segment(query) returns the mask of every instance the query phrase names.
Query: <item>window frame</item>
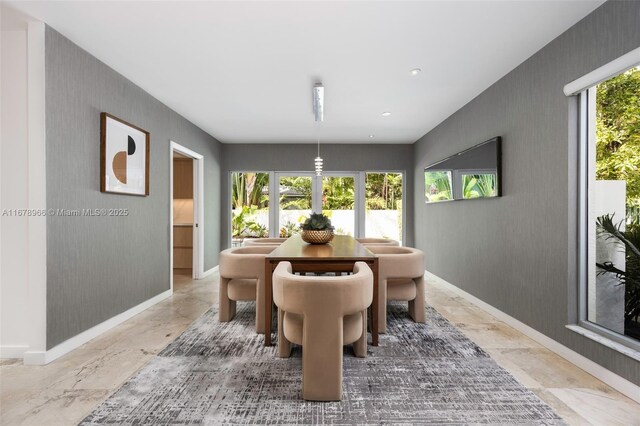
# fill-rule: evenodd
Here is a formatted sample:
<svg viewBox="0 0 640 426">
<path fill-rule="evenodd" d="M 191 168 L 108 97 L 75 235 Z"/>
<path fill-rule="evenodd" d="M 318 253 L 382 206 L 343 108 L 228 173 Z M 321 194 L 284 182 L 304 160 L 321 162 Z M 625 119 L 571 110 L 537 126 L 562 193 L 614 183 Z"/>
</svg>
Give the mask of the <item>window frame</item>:
<svg viewBox="0 0 640 426">
<path fill-rule="evenodd" d="M 640 361 L 640 341 L 622 334 L 615 332 L 588 320 L 588 299 L 590 258 L 589 243 L 591 237 L 590 224 L 595 218 L 590 217 L 590 209 L 592 201 L 589 196 L 591 167 L 590 155 L 595 148 L 596 138 L 596 129 L 595 125 L 596 113 L 595 97 L 597 84 L 607 80 L 625 71 L 615 73 L 577 93 L 578 103 L 578 189 L 578 302 L 577 319 L 575 324 L 566 326 L 570 329 L 633 358 Z"/>
<path fill-rule="evenodd" d="M 351 176 L 355 178 L 356 199 L 354 207 L 356 211 L 355 238 L 363 238 L 366 234 L 366 195 L 365 186 L 367 173 L 393 173 L 402 175 L 402 185 L 403 203 L 406 200 L 406 171 L 394 169 L 390 170 L 371 169 L 362 171 L 349 171 L 341 172 L 337 171 L 323 172 L 323 176 Z M 281 176 L 312 176 L 312 194 L 317 192 L 322 195 L 322 179 L 312 172 L 304 171 L 288 171 L 260 170 L 260 173 L 269 173 L 269 192 L 270 196 L 269 209 L 269 237 L 279 237 L 279 180 Z M 237 169 L 228 171 L 228 186 L 229 194 L 227 206 L 231 205 L 233 194 L 233 182 L 231 178 L 233 173 L 252 173 L 256 170 Z M 406 243 L 406 218 L 407 210 L 403 204 L 402 217 L 402 241 Z M 312 198 L 312 211 L 321 211 L 321 196 Z M 232 215 L 229 211 L 226 227 L 231 231 Z M 233 234 L 229 231 L 228 247 L 232 247 Z M 272 195 L 277 198 L 272 199 Z"/>
</svg>

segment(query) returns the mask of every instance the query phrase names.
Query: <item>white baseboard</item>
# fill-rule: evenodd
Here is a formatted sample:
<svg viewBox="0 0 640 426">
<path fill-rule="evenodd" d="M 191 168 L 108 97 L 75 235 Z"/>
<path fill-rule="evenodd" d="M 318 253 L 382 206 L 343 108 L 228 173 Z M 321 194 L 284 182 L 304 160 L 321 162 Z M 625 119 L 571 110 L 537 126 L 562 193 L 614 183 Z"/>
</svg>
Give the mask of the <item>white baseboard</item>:
<svg viewBox="0 0 640 426">
<path fill-rule="evenodd" d="M 4 345 L 0 347 L 0 359 L 8 359 L 23 358 L 24 354 L 29 348 L 27 345 Z"/>
<path fill-rule="evenodd" d="M 118 325 L 150 307 L 173 295 L 172 290 L 167 290 L 129 309 L 69 339 L 46 351 L 26 351 L 23 356 L 25 365 L 45 365 L 77 348 L 110 329 Z"/>
<path fill-rule="evenodd" d="M 464 298 L 493 316 L 532 339 L 563 358 L 640 404 L 640 387 L 585 357 L 505 313 L 439 277 L 427 271 L 426 272 L 427 278 L 435 281 Z"/>
<path fill-rule="evenodd" d="M 212 274 L 217 271 L 218 271 L 218 266 L 216 266 L 204 272 L 203 273 L 199 279 L 202 279 Z"/>
</svg>

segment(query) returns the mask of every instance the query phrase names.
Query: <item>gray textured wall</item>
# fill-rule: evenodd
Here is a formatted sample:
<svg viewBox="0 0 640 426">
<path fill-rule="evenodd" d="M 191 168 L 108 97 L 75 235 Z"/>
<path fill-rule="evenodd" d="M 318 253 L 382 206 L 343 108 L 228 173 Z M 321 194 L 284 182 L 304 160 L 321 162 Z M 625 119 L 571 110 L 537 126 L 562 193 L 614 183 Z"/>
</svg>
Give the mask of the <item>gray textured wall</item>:
<svg viewBox="0 0 640 426">
<path fill-rule="evenodd" d="M 616 373 L 640 385 L 640 363 L 566 329 L 565 325 L 575 318 L 576 288 L 576 140 L 575 99 L 565 97 L 561 89 L 567 83 L 640 45 L 640 2 L 610 2 L 606 3 L 522 64 L 415 143 L 415 245 L 425 251 L 428 270 Z M 497 135 L 503 136 L 503 198 L 424 205 L 423 168 L 427 165 Z"/>
<path fill-rule="evenodd" d="M 229 246 L 230 236 L 228 227 L 230 208 L 230 194 L 229 171 L 313 171 L 313 160 L 317 154 L 317 146 L 313 144 L 223 144 L 223 156 L 224 160 L 221 176 L 223 208 L 222 215 L 221 246 Z M 325 171 L 405 171 L 405 190 L 404 199 L 406 215 L 405 223 L 406 233 L 405 245 L 413 245 L 413 200 L 411 196 L 413 192 L 413 145 L 402 144 L 386 145 L 364 144 L 321 144 L 321 153 Z"/>
<path fill-rule="evenodd" d="M 169 144 L 172 139 L 204 156 L 205 270 L 217 265 L 220 236 L 220 145 L 216 140 L 52 29 L 46 28 L 46 61 L 47 207 L 52 208 L 77 209 L 88 208 L 129 208 L 130 217 L 48 217 L 47 225 L 47 349 L 164 291 L 169 289 Z M 150 132 L 150 196 L 142 197 L 99 193 L 100 115 L 102 111 L 109 112 Z"/>
</svg>

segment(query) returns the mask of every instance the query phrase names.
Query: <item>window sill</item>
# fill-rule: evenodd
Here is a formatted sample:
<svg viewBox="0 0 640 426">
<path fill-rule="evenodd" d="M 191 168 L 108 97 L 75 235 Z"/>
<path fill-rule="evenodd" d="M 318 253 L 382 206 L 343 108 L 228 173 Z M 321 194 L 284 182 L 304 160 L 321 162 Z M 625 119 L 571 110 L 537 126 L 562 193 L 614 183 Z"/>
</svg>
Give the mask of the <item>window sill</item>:
<svg viewBox="0 0 640 426">
<path fill-rule="evenodd" d="M 607 347 L 623 354 L 637 361 L 640 361 L 640 352 L 634 349 L 620 343 L 614 341 L 600 334 L 577 325 L 567 325 L 566 327 L 570 330 L 597 342 Z"/>
</svg>

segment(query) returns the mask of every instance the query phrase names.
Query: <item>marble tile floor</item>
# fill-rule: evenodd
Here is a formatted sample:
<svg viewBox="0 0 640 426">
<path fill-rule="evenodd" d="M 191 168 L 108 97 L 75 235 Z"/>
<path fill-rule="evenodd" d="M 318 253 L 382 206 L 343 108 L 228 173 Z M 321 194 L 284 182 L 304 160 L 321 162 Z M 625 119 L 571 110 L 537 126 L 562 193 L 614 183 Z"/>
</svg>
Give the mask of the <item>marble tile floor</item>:
<svg viewBox="0 0 640 426">
<path fill-rule="evenodd" d="M 213 275 L 199 281 L 192 281 L 189 276 L 175 275 L 174 280 L 174 295 L 46 366 L 25 366 L 18 360 L 0 360 L 0 425 L 75 425 L 118 388 L 130 377 L 217 301 L 217 276 Z M 427 302 L 491 355 L 499 364 L 551 406 L 571 425 L 640 425 L 640 406 L 603 383 L 433 281 L 427 281 Z"/>
</svg>

